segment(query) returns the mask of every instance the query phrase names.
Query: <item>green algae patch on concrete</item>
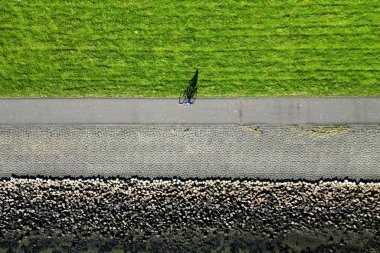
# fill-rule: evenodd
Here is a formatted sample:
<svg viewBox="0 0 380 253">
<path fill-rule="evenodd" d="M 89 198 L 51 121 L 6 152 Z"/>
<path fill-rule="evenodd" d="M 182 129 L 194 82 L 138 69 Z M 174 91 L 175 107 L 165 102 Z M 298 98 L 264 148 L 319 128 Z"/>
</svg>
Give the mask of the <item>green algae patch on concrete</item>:
<svg viewBox="0 0 380 253">
<path fill-rule="evenodd" d="M 250 125 L 241 125 L 240 127 L 242 131 L 247 132 L 253 133 L 253 134 L 257 136 L 261 136 L 263 133 L 263 129 L 258 126 Z"/>
<path fill-rule="evenodd" d="M 309 135 L 310 137 L 317 138 L 326 138 L 342 134 L 344 134 L 348 133 L 351 129 L 349 126 L 345 125 L 336 125 L 316 126 L 308 126 L 292 125 L 288 127 L 290 128 L 288 129 L 294 130 L 293 131 L 303 135 Z"/>
</svg>

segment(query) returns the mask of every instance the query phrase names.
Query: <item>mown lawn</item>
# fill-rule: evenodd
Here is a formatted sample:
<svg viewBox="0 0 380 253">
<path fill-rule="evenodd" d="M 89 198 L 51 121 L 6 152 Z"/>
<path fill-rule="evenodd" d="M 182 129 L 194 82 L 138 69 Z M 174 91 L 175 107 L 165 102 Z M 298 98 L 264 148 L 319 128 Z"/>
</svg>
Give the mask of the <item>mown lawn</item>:
<svg viewBox="0 0 380 253">
<path fill-rule="evenodd" d="M 283 0 L 227 1 L 211 0 L 205 1 L 171 0 L 150 1 L 144 0 L 5 0 L 0 2 L 0 97 L 177 97 L 181 89 L 193 75 L 195 68 L 199 68 L 199 97 L 310 96 L 380 96 L 380 0 Z"/>
</svg>

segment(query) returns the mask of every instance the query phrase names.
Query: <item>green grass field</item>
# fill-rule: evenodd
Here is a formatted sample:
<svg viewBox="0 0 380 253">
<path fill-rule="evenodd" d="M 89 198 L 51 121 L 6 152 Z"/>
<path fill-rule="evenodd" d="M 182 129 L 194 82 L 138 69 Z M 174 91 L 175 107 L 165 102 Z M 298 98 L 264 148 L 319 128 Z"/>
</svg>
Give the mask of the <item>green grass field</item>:
<svg viewBox="0 0 380 253">
<path fill-rule="evenodd" d="M 26 0 L 5 0 L 0 2 L 0 97 L 177 97 L 181 89 L 193 75 L 195 68 L 199 68 L 199 97 L 319 96 L 380 96 L 380 2 L 376 0 L 296 0 L 214 1 L 163 0 L 157 1 L 135 0 Z"/>
</svg>

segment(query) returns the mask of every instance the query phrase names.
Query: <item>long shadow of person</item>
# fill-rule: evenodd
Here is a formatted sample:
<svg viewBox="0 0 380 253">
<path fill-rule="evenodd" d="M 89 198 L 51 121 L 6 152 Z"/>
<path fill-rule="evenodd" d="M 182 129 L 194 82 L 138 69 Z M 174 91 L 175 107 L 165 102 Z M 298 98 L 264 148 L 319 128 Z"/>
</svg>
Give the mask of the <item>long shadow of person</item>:
<svg viewBox="0 0 380 253">
<path fill-rule="evenodd" d="M 179 97 L 179 104 L 184 104 L 185 106 L 189 106 L 193 104 L 196 98 L 197 93 L 197 89 L 198 73 L 199 72 L 197 68 L 196 71 L 193 77 L 189 82 L 188 86 L 183 90 Z"/>
</svg>

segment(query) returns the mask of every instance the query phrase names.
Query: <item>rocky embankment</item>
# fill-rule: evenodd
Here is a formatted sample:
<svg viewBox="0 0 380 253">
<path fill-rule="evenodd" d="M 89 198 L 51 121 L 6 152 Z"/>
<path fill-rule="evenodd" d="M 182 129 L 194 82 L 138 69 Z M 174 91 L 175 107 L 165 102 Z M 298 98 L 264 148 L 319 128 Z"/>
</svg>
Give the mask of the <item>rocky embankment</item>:
<svg viewBox="0 0 380 253">
<path fill-rule="evenodd" d="M 5 252 L 23 251 L 28 252 L 39 252 L 46 250 L 53 252 L 81 252 L 88 251 L 109 252 L 119 249 L 132 252 L 199 252 L 224 251 L 236 252 L 240 249 L 246 252 L 380 252 L 380 182 L 323 181 L 315 182 L 272 182 L 268 181 L 215 179 L 202 180 L 118 178 L 109 179 L 97 178 L 56 179 L 48 178 L 5 178 L 0 181 L 0 249 Z"/>
</svg>

